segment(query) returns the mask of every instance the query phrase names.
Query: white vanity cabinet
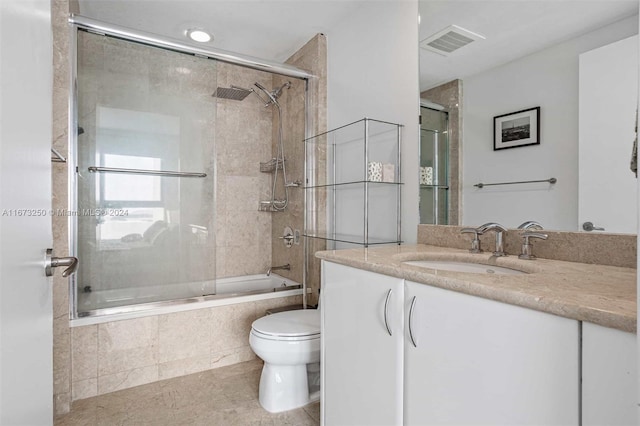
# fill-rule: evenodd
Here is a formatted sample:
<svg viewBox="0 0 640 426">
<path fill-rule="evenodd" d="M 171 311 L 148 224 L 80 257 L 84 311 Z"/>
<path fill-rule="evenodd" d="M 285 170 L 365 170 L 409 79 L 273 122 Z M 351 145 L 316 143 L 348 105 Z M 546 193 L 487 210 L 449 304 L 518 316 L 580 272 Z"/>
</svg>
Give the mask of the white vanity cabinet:
<svg viewBox="0 0 640 426">
<path fill-rule="evenodd" d="M 323 261 L 322 272 L 322 382 L 321 419 L 324 426 L 373 425 L 458 425 L 481 424 L 504 425 L 522 424 L 541 425 L 578 425 L 580 413 L 580 322 L 540 312 Z"/>
<path fill-rule="evenodd" d="M 579 425 L 579 325 L 577 321 L 503 303 L 407 281 L 405 285 L 406 338 L 404 345 L 404 425 L 461 425 L 480 424 L 503 425 L 527 424 L 548 425 Z"/>
<path fill-rule="evenodd" d="M 322 329 L 322 353 L 321 357 L 322 379 L 321 417 L 324 425 L 346 426 L 351 425 L 402 425 L 403 335 L 402 330 L 403 280 L 322 261 L 322 301 L 321 307 Z"/>
<path fill-rule="evenodd" d="M 583 413 L 582 422 L 583 426 L 607 425 L 611 426 L 620 425 L 637 425 L 637 372 L 636 343 L 637 339 L 635 334 L 603 327 L 588 323 L 583 323 L 582 330 L 582 407 Z"/>
</svg>

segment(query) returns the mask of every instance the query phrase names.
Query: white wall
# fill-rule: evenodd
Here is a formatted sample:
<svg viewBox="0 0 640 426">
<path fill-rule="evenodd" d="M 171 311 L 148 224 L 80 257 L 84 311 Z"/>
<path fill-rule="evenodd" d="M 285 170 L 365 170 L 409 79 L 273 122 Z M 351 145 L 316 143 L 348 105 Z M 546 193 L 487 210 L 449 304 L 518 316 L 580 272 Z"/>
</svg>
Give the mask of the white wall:
<svg viewBox="0 0 640 426">
<path fill-rule="evenodd" d="M 582 53 L 638 33 L 638 17 L 634 16 L 587 34 L 471 77 L 464 80 L 463 136 L 463 225 L 478 225 L 493 220 L 509 227 L 514 227 L 527 220 L 539 220 L 547 229 L 577 230 L 578 222 L 578 56 Z M 541 145 L 493 151 L 493 117 L 537 106 L 541 106 Z M 515 180 L 546 179 L 552 177 L 559 179 L 556 185 L 540 184 L 488 187 L 477 189 L 472 186 L 479 182 L 489 183 Z"/>
<path fill-rule="evenodd" d="M 418 71 L 419 63 L 418 48 L 418 2 L 413 0 L 393 1 L 383 1 L 363 2 L 361 7 L 327 32 L 328 48 L 328 130 L 366 117 L 403 124 L 402 161 L 402 237 L 405 242 L 415 242 L 417 237 L 418 209 L 419 82 Z M 354 215 L 362 216 L 362 211 L 353 211 Z"/>
</svg>

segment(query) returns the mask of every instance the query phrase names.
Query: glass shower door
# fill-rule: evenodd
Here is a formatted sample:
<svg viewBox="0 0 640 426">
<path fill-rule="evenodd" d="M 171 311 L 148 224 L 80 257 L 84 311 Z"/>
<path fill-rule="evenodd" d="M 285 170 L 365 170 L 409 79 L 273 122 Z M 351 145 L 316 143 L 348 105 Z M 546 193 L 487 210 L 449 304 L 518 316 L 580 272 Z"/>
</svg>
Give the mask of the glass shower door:
<svg viewBox="0 0 640 426">
<path fill-rule="evenodd" d="M 438 111 L 425 107 L 421 107 L 421 115 L 422 119 L 420 137 L 420 224 L 448 225 L 449 207 L 449 181 L 448 176 L 449 170 L 448 113 L 444 111 Z"/>
<path fill-rule="evenodd" d="M 77 316 L 86 316 L 103 309 L 120 308 L 130 305 L 179 299 L 215 294 L 214 134 L 216 103 L 211 95 L 216 89 L 216 65 L 215 61 L 80 31 L 78 35 L 77 97 L 76 188 L 77 209 L 72 211 L 75 221 L 75 244 L 80 265 L 75 283 Z"/>
</svg>

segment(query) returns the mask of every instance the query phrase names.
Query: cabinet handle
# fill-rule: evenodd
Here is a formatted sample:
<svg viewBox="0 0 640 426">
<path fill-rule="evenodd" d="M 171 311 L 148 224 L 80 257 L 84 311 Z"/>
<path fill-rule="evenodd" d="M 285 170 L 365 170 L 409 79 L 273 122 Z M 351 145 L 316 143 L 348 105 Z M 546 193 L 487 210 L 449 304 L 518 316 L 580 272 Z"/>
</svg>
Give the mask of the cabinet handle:
<svg viewBox="0 0 640 426">
<path fill-rule="evenodd" d="M 389 289 L 389 290 L 386 297 L 384 307 L 384 320 L 386 329 L 389 335 L 392 336 L 392 332 L 388 321 L 388 309 L 390 297 L 392 294 L 392 289 Z"/>
<path fill-rule="evenodd" d="M 414 296 L 411 303 L 409 313 L 408 327 L 409 331 L 409 335 L 412 345 L 417 348 L 417 343 L 414 337 L 412 329 L 413 315 L 413 313 L 416 301 L 417 296 Z"/>
</svg>

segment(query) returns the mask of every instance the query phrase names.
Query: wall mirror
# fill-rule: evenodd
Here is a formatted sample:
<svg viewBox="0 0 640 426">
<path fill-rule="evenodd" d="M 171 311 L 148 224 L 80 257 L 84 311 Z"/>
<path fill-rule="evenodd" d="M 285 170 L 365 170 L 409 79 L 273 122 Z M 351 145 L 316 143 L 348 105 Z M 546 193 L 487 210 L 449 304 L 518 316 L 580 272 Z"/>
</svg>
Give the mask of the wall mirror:
<svg viewBox="0 0 640 426">
<path fill-rule="evenodd" d="M 577 231 L 594 232 L 637 233 L 637 179 L 630 169 L 638 99 L 638 2 L 634 0 L 520 1 L 464 1 L 420 0 L 420 80 L 421 100 L 420 185 L 420 223 L 476 226 L 491 220 L 512 228 L 527 220 L 536 220 L 550 230 Z M 523 129 L 494 129 L 494 118 L 538 107 L 540 111 L 538 122 L 539 143 L 494 150 L 494 136 L 524 134 L 536 124 L 520 123 L 520 118 L 495 120 L 502 126 L 517 123 Z"/>
</svg>

